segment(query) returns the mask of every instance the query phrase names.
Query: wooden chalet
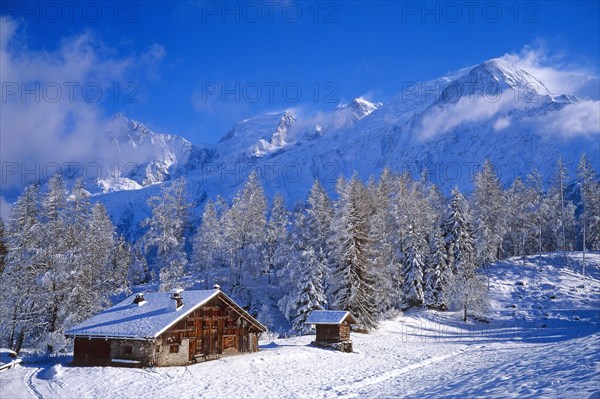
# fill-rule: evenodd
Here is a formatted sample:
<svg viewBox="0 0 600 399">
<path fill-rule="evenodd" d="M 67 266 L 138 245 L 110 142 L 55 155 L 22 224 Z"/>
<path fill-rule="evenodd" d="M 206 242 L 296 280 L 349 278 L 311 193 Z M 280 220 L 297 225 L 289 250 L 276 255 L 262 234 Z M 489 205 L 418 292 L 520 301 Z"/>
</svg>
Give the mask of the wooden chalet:
<svg viewBox="0 0 600 399">
<path fill-rule="evenodd" d="M 267 329 L 215 286 L 214 290 L 183 291 L 178 290 L 167 293 L 150 293 L 133 295 L 111 308 L 96 315 L 66 332 L 66 336 L 74 339 L 74 354 L 73 365 L 82 366 L 119 366 L 134 367 L 186 365 L 194 362 L 214 359 L 226 355 L 258 351 L 258 337 Z"/>
<path fill-rule="evenodd" d="M 314 311 L 310 314 L 305 323 L 315 325 L 316 331 L 316 338 L 313 344 L 317 346 L 331 348 L 345 352 L 352 352 L 352 342 L 350 336 L 351 325 L 357 322 L 348 311 L 324 311 Z"/>
</svg>

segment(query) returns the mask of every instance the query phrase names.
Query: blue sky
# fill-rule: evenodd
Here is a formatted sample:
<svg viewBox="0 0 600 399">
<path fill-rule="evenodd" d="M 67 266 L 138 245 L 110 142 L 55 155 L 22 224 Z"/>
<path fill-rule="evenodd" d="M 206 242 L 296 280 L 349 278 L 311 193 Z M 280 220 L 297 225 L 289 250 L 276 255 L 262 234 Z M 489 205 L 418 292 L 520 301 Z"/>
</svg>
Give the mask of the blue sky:
<svg viewBox="0 0 600 399">
<path fill-rule="evenodd" d="M 13 24 L 7 52 L 12 57 L 27 57 L 61 65 L 63 70 L 76 69 L 92 53 L 92 60 L 85 73 L 71 75 L 85 83 L 98 78 L 104 90 L 102 100 L 93 104 L 95 110 L 105 116 L 120 112 L 158 131 L 181 135 L 196 143 L 215 142 L 238 120 L 261 112 L 294 108 L 326 110 L 360 95 L 383 103 L 408 83 L 438 77 L 448 72 L 508 53 L 539 58 L 533 62 L 553 67 L 580 70 L 598 76 L 600 2 L 406 2 L 400 1 L 280 2 L 100 2 L 43 3 L 4 1 L 1 14 Z M 48 73 L 42 73 L 49 81 L 69 80 L 70 72 L 55 78 Z"/>
</svg>

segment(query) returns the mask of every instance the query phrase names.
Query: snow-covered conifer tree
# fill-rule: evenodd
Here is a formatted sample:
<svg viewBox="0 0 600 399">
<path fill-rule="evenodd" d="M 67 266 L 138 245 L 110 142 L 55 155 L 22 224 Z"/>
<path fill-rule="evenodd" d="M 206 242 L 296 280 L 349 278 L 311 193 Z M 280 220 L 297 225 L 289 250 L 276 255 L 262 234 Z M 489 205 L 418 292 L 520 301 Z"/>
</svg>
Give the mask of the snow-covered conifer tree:
<svg viewBox="0 0 600 399">
<path fill-rule="evenodd" d="M 244 275 L 248 274 L 257 279 L 263 264 L 263 253 L 266 231 L 266 198 L 256 172 L 254 170 L 249 176 L 245 185 L 235 197 L 232 205 L 225 214 L 224 233 L 233 281 L 238 285 L 242 283 Z"/>
<path fill-rule="evenodd" d="M 44 271 L 42 263 L 38 261 L 40 254 L 40 198 L 38 185 L 34 183 L 27 187 L 14 205 L 10 213 L 7 227 L 6 240 L 9 249 L 6 259 L 6 266 L 0 278 L 0 288 L 3 293 L 3 304 L 0 308 L 0 318 L 5 323 L 2 329 L 2 345 L 18 352 L 23 344 L 25 337 L 29 336 L 34 339 L 40 337 L 43 329 L 42 310 L 44 297 L 38 286 L 38 278 Z"/>
<path fill-rule="evenodd" d="M 209 200 L 205 205 L 202 217 L 202 222 L 193 240 L 193 248 L 194 252 L 193 259 L 193 267 L 194 271 L 202 273 L 206 283 L 206 288 L 208 288 L 209 280 L 211 271 L 220 265 L 222 252 L 224 244 L 223 239 L 223 230 L 222 225 L 218 217 L 215 203 Z"/>
<path fill-rule="evenodd" d="M 498 177 L 490 161 L 486 160 L 481 171 L 475 175 L 475 184 L 473 198 L 473 213 L 476 235 L 476 246 L 479 264 L 487 264 L 499 259 L 501 252 L 503 239 L 506 232 L 506 222 L 505 217 L 506 211 L 504 194 Z"/>
<path fill-rule="evenodd" d="M 442 228 L 442 235 L 444 239 L 451 269 L 454 274 L 464 267 L 475 268 L 476 257 L 475 252 L 472 225 L 468 207 L 466 200 L 456 186 L 452 191 L 452 199 L 447 209 Z"/>
<path fill-rule="evenodd" d="M 144 221 L 144 225 L 149 227 L 143 239 L 146 253 L 153 256 L 153 269 L 159 271 L 160 290 L 166 291 L 179 286 L 187 264 L 187 259 L 185 249 L 185 233 L 189 226 L 189 209 L 191 205 L 188 201 L 188 197 L 184 180 L 180 178 L 168 186 L 162 186 L 161 195 L 149 198 L 148 203 L 152 210 L 152 217 Z"/>
<path fill-rule="evenodd" d="M 600 181 L 591 163 L 585 154 L 583 154 L 578 165 L 578 181 L 581 199 L 582 211 L 580 218 L 580 232 L 582 235 L 582 242 L 587 250 L 600 250 Z"/>
<path fill-rule="evenodd" d="M 544 249 L 548 251 L 566 251 L 574 249 L 576 228 L 575 211 L 575 205 L 568 199 L 566 194 L 568 177 L 567 170 L 561 157 L 559 158 L 552 184 L 549 189 L 544 199 L 549 212 L 549 216 L 545 229 L 546 244 Z"/>
<path fill-rule="evenodd" d="M 271 283 L 271 273 L 277 273 L 285 264 L 290 252 L 289 248 L 288 229 L 290 224 L 289 213 L 285 206 L 282 195 L 275 195 L 274 202 L 266 228 L 265 247 L 265 252 L 266 270 L 264 270 L 268 275 L 268 282 Z"/>
<path fill-rule="evenodd" d="M 423 251 L 426 245 L 425 241 L 415 231 L 410 224 L 407 228 L 407 233 L 404 239 L 404 253 L 402 261 L 402 267 L 403 283 L 402 288 L 403 300 L 406 306 L 418 306 L 422 305 L 424 301 L 423 286 L 423 275 L 424 263 L 423 259 L 425 255 Z"/>
<path fill-rule="evenodd" d="M 289 292 L 288 296 L 282 302 L 282 310 L 291 323 L 294 331 L 298 333 L 307 333 L 311 328 L 304 324 L 308 316 L 312 311 L 325 309 L 327 303 L 323 286 L 323 271 L 325 268 L 311 246 L 298 252 L 293 264 L 289 266 L 295 269 L 294 287 Z"/>
<path fill-rule="evenodd" d="M 392 210 L 392 205 L 394 193 L 394 177 L 388 168 L 383 170 L 378 184 L 372 188 L 371 196 L 373 205 L 373 214 L 370 219 L 370 235 L 372 239 L 369 251 L 369 255 L 377 289 L 375 293 L 379 314 L 384 313 L 399 304 L 399 290 L 394 286 L 394 282 L 401 273 L 401 266 L 394 243 L 396 229 L 395 220 Z"/>
<path fill-rule="evenodd" d="M 424 303 L 429 307 L 446 310 L 448 305 L 445 303 L 446 293 L 452 274 L 448 264 L 448 259 L 442 235 L 441 230 L 438 226 L 434 226 L 430 232 L 429 245 L 430 250 L 425 267 L 424 278 Z"/>
<path fill-rule="evenodd" d="M 443 233 L 447 249 L 449 253 L 453 272 L 448 291 L 447 300 L 452 307 L 463 309 L 463 320 L 466 321 L 467 315 L 470 310 L 476 311 L 481 310 L 480 306 L 485 305 L 488 289 L 484 278 L 476 272 L 477 266 L 475 249 L 473 245 L 473 236 L 469 211 L 466 200 L 456 187 L 452 192 L 452 199 L 448 207 L 444 222 Z"/>
<path fill-rule="evenodd" d="M 333 308 L 347 310 L 351 312 L 357 319 L 359 328 L 370 329 L 376 326 L 376 312 L 374 280 L 369 266 L 368 251 L 369 242 L 368 207 L 365 196 L 365 188 L 355 173 L 349 183 L 342 180 L 338 183 L 338 192 L 340 196 L 333 224 L 333 238 L 336 264 L 332 274 L 331 293 L 333 300 Z"/>
<path fill-rule="evenodd" d="M 0 219 L 0 275 L 1 275 L 5 268 L 6 261 L 6 257 L 8 252 L 8 247 L 6 237 L 6 233 L 4 221 L 1 217 Z"/>
</svg>

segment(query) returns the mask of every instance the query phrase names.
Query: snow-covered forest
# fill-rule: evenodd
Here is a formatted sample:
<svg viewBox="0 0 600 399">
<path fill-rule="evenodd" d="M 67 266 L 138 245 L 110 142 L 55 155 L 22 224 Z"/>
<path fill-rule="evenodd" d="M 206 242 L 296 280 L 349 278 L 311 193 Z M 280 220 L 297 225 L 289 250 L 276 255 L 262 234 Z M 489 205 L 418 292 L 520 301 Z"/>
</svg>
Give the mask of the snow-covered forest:
<svg viewBox="0 0 600 399">
<path fill-rule="evenodd" d="M 331 197 L 316 180 L 305 201 L 288 210 L 278 194 L 270 205 L 257 174 L 252 172 L 231 203 L 219 197 L 206 201 L 200 226 L 192 226 L 191 209 L 194 198 L 189 198 L 183 178 L 162 186 L 161 194 L 147 199 L 153 215 L 141 223 L 146 233 L 136 242 L 129 243 L 119 234 L 100 202 L 93 205 L 80 180 L 68 187 L 60 175 L 53 176 L 43 189 L 35 183 L 26 188 L 15 204 L 6 226 L 0 221 L 0 285 L 3 293 L 1 345 L 19 350 L 25 346 L 54 353 L 68 347 L 63 331 L 111 304 L 114 299 L 131 290 L 157 289 L 168 290 L 177 287 L 209 288 L 216 282 L 226 285 L 231 294 L 272 329 L 268 305 L 252 299 L 255 287 L 268 287 L 278 294 L 271 298 L 288 321 L 292 333 L 306 333 L 304 322 L 310 312 L 319 309 L 342 309 L 352 311 L 361 330 L 370 330 L 396 310 L 425 306 L 436 310 L 459 309 L 465 321 L 470 315 L 485 316 L 488 286 L 486 267 L 497 259 L 555 251 L 600 250 L 600 180 L 585 156 L 581 157 L 577 176 L 568 176 L 561 160 L 557 162 L 552 185 L 544 188 L 542 176 L 534 171 L 524 179 L 518 178 L 508 187 L 502 187 L 493 165 L 487 161 L 474 177 L 474 191 L 465 196 L 456 187 L 447 198 L 423 173 L 419 179 L 385 170 L 381 175 L 362 182 L 356 174 L 349 179 L 340 177 Z"/>
</svg>

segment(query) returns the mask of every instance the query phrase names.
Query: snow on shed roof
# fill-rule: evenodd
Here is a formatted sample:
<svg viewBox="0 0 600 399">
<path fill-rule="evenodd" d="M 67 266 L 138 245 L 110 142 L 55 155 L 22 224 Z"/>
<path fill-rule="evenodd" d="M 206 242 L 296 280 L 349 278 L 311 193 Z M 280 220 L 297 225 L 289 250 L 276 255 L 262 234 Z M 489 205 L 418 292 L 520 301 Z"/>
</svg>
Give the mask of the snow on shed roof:
<svg viewBox="0 0 600 399">
<path fill-rule="evenodd" d="M 321 311 L 313 311 L 308 317 L 305 324 L 341 324 L 349 315 L 350 319 L 350 323 L 355 322 L 351 315 L 349 311 L 327 311 L 323 310 Z"/>
<path fill-rule="evenodd" d="M 264 327 L 238 306 L 228 297 L 218 289 L 206 290 L 184 291 L 180 293 L 183 300 L 183 306 L 175 310 L 174 301 L 171 297 L 171 293 L 164 292 L 148 293 L 143 294 L 145 301 L 142 305 L 134 304 L 136 294 L 132 295 L 115 306 L 96 315 L 65 332 L 65 336 L 101 337 L 139 339 L 148 339 L 157 337 L 198 307 L 220 294 L 225 301 L 230 303 L 238 312 L 248 318 L 260 329 L 264 331 Z"/>
</svg>

